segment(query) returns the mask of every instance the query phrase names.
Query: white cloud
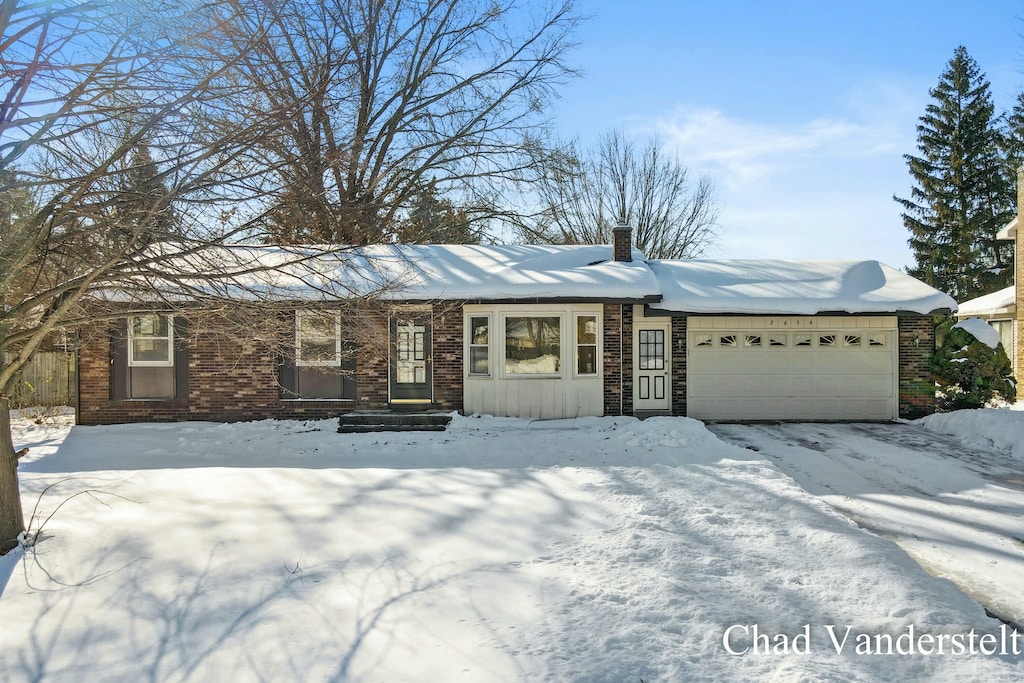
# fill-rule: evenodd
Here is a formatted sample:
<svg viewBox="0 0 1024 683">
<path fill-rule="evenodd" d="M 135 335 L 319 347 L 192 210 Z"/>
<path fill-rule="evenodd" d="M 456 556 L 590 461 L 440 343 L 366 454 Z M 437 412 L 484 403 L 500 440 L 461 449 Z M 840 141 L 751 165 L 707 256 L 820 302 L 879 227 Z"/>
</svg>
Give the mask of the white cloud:
<svg viewBox="0 0 1024 683">
<path fill-rule="evenodd" d="M 748 111 L 741 116 L 719 109 L 681 105 L 668 115 L 633 119 L 632 133 L 657 135 L 668 148 L 676 151 L 691 172 L 708 175 L 714 181 L 722 208 L 720 219 L 722 238 L 716 257 L 849 258 L 878 259 L 897 267 L 912 263 L 898 206 L 891 197 L 908 193 L 910 182 L 903 155 L 915 151 L 917 118 L 924 109 L 925 100 L 910 96 L 908 88 L 880 82 L 857 86 L 825 116 L 809 116 L 802 121 L 777 122 Z"/>
<path fill-rule="evenodd" d="M 667 146 L 676 150 L 687 165 L 710 174 L 730 191 L 742 191 L 749 185 L 771 176 L 815 165 L 816 161 L 833 164 L 879 155 L 901 155 L 906 149 L 907 137 L 899 134 L 896 127 L 876 120 L 871 122 L 824 118 L 793 124 L 768 123 L 729 117 L 726 113 L 715 109 L 682 107 L 670 116 L 649 121 L 643 128 L 658 135 Z"/>
</svg>

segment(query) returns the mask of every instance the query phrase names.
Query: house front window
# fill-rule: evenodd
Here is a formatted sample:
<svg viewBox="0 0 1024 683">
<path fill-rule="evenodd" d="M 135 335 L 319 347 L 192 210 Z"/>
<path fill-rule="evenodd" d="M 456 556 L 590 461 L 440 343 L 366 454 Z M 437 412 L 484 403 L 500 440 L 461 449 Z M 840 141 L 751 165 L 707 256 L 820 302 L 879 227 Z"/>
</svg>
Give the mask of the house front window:
<svg viewBox="0 0 1024 683">
<path fill-rule="evenodd" d="M 185 388 L 178 386 L 175 364 L 176 347 L 174 330 L 175 324 L 172 316 L 160 314 L 144 314 L 129 317 L 127 321 L 127 353 L 121 356 L 120 362 L 115 358 L 112 380 L 116 386 L 112 392 L 115 398 L 154 400 L 172 400 Z M 115 367 L 119 362 L 127 367 Z"/>
<path fill-rule="evenodd" d="M 506 375 L 533 376 L 558 376 L 561 371 L 561 316 L 507 316 L 505 320 L 505 359 L 504 370 Z"/>
<path fill-rule="evenodd" d="M 598 316 L 578 314 L 575 316 L 576 346 L 576 373 L 580 376 L 598 375 L 598 362 L 599 354 L 598 345 L 599 341 Z"/>
<path fill-rule="evenodd" d="M 468 325 L 469 333 L 469 376 L 490 376 L 490 316 L 483 316 L 470 316 Z"/>
<path fill-rule="evenodd" d="M 335 366 L 340 363 L 342 349 L 341 342 L 340 315 L 336 313 L 312 312 L 299 311 L 297 315 L 296 334 L 296 364 L 300 366 Z"/>
<path fill-rule="evenodd" d="M 290 399 L 329 400 L 352 400 L 356 394 L 354 349 L 346 345 L 342 337 L 341 313 L 337 312 L 300 310 L 295 313 L 295 345 L 294 364 L 286 362 L 281 365 L 279 376 L 283 398 Z"/>
<path fill-rule="evenodd" d="M 168 367 L 173 366 L 173 327 L 170 316 L 155 314 L 132 316 L 129 320 L 129 366 L 134 367 Z"/>
<path fill-rule="evenodd" d="M 990 320 L 989 323 L 999 334 L 1000 342 L 1003 346 L 1005 352 L 1011 360 L 1014 354 L 1013 333 L 1013 320 Z"/>
</svg>

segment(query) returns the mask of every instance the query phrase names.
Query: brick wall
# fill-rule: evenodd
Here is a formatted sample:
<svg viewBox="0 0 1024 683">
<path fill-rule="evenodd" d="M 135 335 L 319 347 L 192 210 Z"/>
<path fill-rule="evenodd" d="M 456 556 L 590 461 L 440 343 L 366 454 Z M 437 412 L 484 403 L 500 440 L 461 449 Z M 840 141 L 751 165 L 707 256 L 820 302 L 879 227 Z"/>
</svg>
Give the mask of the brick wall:
<svg viewBox="0 0 1024 683">
<path fill-rule="evenodd" d="M 931 376 L 930 365 L 935 349 L 934 325 L 931 316 L 901 316 L 898 321 L 899 417 L 909 419 L 915 419 L 935 412 L 935 387 Z"/>
<path fill-rule="evenodd" d="M 98 424 L 126 422 L 193 420 L 230 421 L 272 418 L 300 419 L 332 417 L 351 410 L 387 407 L 389 372 L 386 344 L 388 317 L 382 312 L 366 317 L 356 355 L 357 400 L 353 401 L 281 400 L 277 374 L 278 362 L 276 355 L 269 347 L 253 340 L 243 342 L 192 326 L 189 337 L 189 363 L 188 394 L 172 400 L 112 400 L 110 327 L 86 334 L 79 354 L 79 423 Z M 462 317 L 457 308 L 434 318 L 433 341 L 433 366 L 436 403 L 456 411 L 462 407 Z"/>
<path fill-rule="evenodd" d="M 621 415 L 623 406 L 622 383 L 622 313 L 624 306 L 619 304 L 605 304 L 603 311 L 603 381 L 604 415 Z"/>
<path fill-rule="evenodd" d="M 622 377 L 623 415 L 633 415 L 633 305 L 622 305 Z"/>
<path fill-rule="evenodd" d="M 433 387 L 434 403 L 447 410 L 463 410 L 463 318 L 461 306 L 451 305 L 436 309 L 432 330 Z"/>
<path fill-rule="evenodd" d="M 671 319 L 671 346 L 672 372 L 671 376 L 672 412 L 673 416 L 685 416 L 687 409 L 686 401 L 687 395 L 686 389 L 687 353 L 686 339 L 687 331 L 687 318 L 683 316 L 676 316 Z"/>
</svg>

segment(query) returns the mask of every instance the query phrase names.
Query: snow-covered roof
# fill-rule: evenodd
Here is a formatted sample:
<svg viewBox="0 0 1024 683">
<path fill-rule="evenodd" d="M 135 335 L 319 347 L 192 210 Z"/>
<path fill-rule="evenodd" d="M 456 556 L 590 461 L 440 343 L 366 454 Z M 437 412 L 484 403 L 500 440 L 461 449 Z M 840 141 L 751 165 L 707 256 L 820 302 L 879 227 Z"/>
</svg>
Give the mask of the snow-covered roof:
<svg viewBox="0 0 1024 683">
<path fill-rule="evenodd" d="M 951 297 L 900 271 L 875 261 L 816 260 L 812 261 L 778 260 L 696 260 L 692 261 L 647 261 L 659 279 L 663 300 L 650 306 L 659 310 L 694 313 L 777 314 L 811 315 L 826 312 L 873 313 L 908 311 L 925 314 L 943 310 L 956 310 L 956 303 Z"/>
<path fill-rule="evenodd" d="M 512 300 L 525 301 L 559 299 L 645 302 L 660 310 L 684 313 L 812 314 L 830 312 L 865 313 L 956 311 L 954 299 L 906 274 L 875 261 L 704 260 L 671 261 L 647 260 L 634 248 L 631 262 L 613 261 L 610 245 L 374 245 L 350 248 L 303 246 L 238 245 L 187 249 L 163 243 L 152 248 L 162 251 L 159 270 L 140 269 L 135 281 L 145 281 L 144 291 L 155 286 L 169 300 L 207 295 L 244 300 L 310 301 L 369 296 L 395 301 L 436 300 Z M 123 288 L 103 293 L 110 298 L 132 298 L 130 278 Z M 212 279 L 194 275 L 216 273 Z M 167 260 L 167 249 L 177 256 Z"/>
<path fill-rule="evenodd" d="M 1015 312 L 1016 291 L 1015 285 L 1000 290 L 959 304 L 957 316 L 961 318 L 976 316 L 988 316 L 1004 314 L 1011 315 Z"/>
<path fill-rule="evenodd" d="M 373 295 L 392 300 L 456 299 L 548 299 L 552 298 L 649 300 L 659 295 L 658 281 L 635 249 L 633 262 L 614 262 L 610 245 L 381 245 L 331 250 L 318 247 L 288 247 L 241 245 L 204 249 L 176 259 L 171 279 L 154 273 L 152 279 L 184 284 L 186 292 L 210 291 L 221 296 L 243 298 L 262 297 L 303 300 Z M 189 273 L 232 273 L 211 282 L 189 277 Z"/>
</svg>

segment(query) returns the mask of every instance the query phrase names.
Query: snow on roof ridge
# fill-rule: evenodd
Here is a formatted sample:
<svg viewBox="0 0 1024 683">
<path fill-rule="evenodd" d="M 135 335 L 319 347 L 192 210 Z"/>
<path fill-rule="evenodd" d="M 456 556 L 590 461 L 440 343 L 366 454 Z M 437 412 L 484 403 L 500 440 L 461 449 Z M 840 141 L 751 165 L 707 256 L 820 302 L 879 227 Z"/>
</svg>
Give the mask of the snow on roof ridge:
<svg viewBox="0 0 1024 683">
<path fill-rule="evenodd" d="M 224 296 L 269 296 L 284 299 L 314 299 L 374 295 L 393 300 L 500 300 L 565 299 L 654 301 L 654 309 L 682 313 L 813 314 L 830 312 L 871 313 L 913 311 L 925 314 L 941 310 L 956 310 L 956 302 L 939 291 L 876 260 L 825 259 L 821 260 L 755 259 L 646 260 L 634 247 L 634 261 L 614 261 L 610 245 L 492 245 L 378 244 L 359 247 L 333 247 L 329 245 L 265 245 L 235 244 L 183 252 L 180 272 L 203 272 L 216 266 L 219 259 L 239 273 L 222 283 L 209 284 Z M 251 264 L 263 262 L 270 270 L 247 270 Z"/>
<path fill-rule="evenodd" d="M 956 310 L 956 303 L 951 297 L 908 275 L 876 260 L 824 259 L 820 260 L 748 259 L 704 259 L 692 261 L 662 260 L 648 261 L 662 285 L 663 300 L 651 306 L 660 310 L 696 313 L 783 314 L 810 315 L 830 312 L 861 313 L 886 313 L 909 311 L 925 314 L 943 310 Z"/>
</svg>

